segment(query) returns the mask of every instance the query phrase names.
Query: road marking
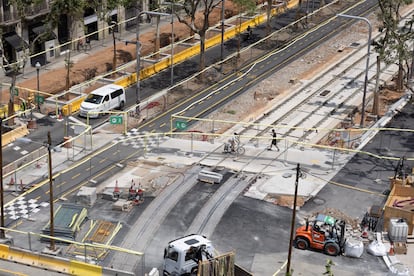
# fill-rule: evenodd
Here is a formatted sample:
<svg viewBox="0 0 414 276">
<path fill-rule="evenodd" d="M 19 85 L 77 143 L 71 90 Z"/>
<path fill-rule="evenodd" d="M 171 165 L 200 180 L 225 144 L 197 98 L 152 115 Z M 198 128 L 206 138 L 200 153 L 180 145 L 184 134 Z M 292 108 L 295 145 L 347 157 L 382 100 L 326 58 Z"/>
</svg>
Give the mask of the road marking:
<svg viewBox="0 0 414 276">
<path fill-rule="evenodd" d="M 9 274 L 12 275 L 21 276 L 25 276 L 29 274 L 27 274 L 21 273 L 5 269 L 0 268 L 0 271 L 3 272 L 7 273 L 8 276 Z"/>
<path fill-rule="evenodd" d="M 57 187 L 60 187 L 64 185 L 65 183 L 66 185 L 66 181 L 61 182 L 58 186 L 57 184 Z"/>
<path fill-rule="evenodd" d="M 104 158 L 100 160 L 99 163 L 103 163 L 103 162 L 107 161 L 107 158 Z"/>
<path fill-rule="evenodd" d="M 81 173 L 79 173 L 74 175 L 70 178 L 73 179 L 74 179 L 81 175 Z"/>
</svg>

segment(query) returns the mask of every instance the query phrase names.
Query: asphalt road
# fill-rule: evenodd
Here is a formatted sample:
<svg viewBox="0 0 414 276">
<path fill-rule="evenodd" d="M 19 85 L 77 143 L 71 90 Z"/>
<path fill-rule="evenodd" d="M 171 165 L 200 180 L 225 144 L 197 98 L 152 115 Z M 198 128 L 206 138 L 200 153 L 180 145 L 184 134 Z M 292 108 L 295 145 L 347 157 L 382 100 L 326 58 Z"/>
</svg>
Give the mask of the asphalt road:
<svg viewBox="0 0 414 276">
<path fill-rule="evenodd" d="M 250 269 L 255 267 L 255 256 L 261 256 L 265 258 L 271 256 L 277 256 L 274 267 L 268 266 L 273 272 L 286 258 L 290 224 L 291 211 L 289 209 L 260 201 L 247 198 L 240 196 L 232 205 L 225 214 L 211 238 L 221 252 L 235 250 L 237 255 L 237 262 L 244 267 Z M 357 156 L 335 177 L 335 181 L 374 192 L 373 194 L 356 190 L 344 188 L 332 185 L 328 185 L 318 194 L 317 199 L 306 204 L 300 211 L 300 216 L 328 207 L 333 207 L 343 210 L 348 214 L 354 216 L 362 216 L 368 207 L 382 202 L 385 198 L 378 194 L 386 190 L 388 186 L 386 179 L 393 174 L 393 162 L 378 161 L 366 156 Z M 199 190 L 191 190 L 187 197 L 192 203 L 191 208 L 186 204 L 177 205 L 157 235 L 163 235 L 163 231 L 172 231 L 178 233 L 184 230 L 190 219 L 197 211 L 197 205 L 195 201 L 200 198 Z M 386 135 L 380 134 L 368 145 L 366 150 L 379 151 L 383 152 L 386 147 L 389 153 L 393 152 L 398 156 L 405 155 L 409 157 L 410 135 L 405 136 L 393 133 Z M 306 263 L 311 262 L 323 264 L 327 257 L 322 254 L 311 254 L 295 251 L 295 258 L 304 258 L 300 262 Z M 384 267 L 377 260 L 367 256 L 365 268 L 372 272 L 384 273 Z M 412 109 L 400 115 L 397 124 L 409 126 Z M 342 257 L 336 257 L 335 262 L 342 263 L 355 271 L 360 272 L 353 261 Z M 115 157 L 108 158 L 110 153 L 106 152 L 102 157 L 96 157 L 102 160 L 106 158 L 111 165 L 119 158 L 125 158 L 126 153 L 120 154 Z M 205 198 L 213 193 L 214 189 L 201 191 Z M 250 85 L 246 82 L 239 82 L 239 89 Z M 130 223 L 138 217 L 134 215 L 125 221 Z M 78 173 L 86 170 L 89 164 L 84 164 L 84 169 L 80 168 Z M 156 261 L 148 260 L 148 265 L 156 264 Z M 402 137 L 402 141 L 398 142 L 396 138 Z M 282 62 L 275 60 L 275 64 Z M 254 73 L 259 75 L 260 71 Z"/>
</svg>

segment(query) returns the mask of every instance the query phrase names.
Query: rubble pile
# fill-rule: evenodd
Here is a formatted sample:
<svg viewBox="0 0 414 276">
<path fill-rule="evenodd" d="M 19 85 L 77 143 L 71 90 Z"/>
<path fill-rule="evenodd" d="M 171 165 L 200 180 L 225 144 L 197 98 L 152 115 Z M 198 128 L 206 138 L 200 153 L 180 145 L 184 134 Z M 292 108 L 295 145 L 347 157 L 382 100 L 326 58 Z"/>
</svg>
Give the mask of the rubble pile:
<svg viewBox="0 0 414 276">
<path fill-rule="evenodd" d="M 333 208 L 326 208 L 323 210 L 319 211 L 312 214 L 312 216 L 316 216 L 318 214 L 323 214 L 328 215 L 337 219 L 345 221 L 346 225 L 351 226 L 353 230 L 360 230 L 360 222 L 358 218 L 353 218 L 347 215 L 341 211 Z"/>
</svg>

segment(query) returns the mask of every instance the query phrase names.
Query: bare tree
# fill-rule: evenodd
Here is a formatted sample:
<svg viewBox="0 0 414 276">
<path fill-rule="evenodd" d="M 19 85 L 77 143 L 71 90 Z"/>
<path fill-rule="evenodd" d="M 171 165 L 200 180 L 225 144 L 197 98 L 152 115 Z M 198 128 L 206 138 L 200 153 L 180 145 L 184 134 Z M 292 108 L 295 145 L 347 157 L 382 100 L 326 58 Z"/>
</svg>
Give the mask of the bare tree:
<svg viewBox="0 0 414 276">
<path fill-rule="evenodd" d="M 113 41 L 113 55 L 112 70 L 115 71 L 117 66 L 117 57 L 116 40 L 115 33 L 118 27 L 118 23 L 112 20 L 111 14 L 113 10 L 120 6 L 129 7 L 133 5 L 137 1 L 131 0 L 108 0 L 104 1 L 100 0 L 91 0 L 86 2 L 86 5 L 94 10 L 96 15 L 100 20 L 105 22 L 111 29 Z"/>
<path fill-rule="evenodd" d="M 238 54 L 238 56 L 240 51 L 241 37 L 241 33 L 240 35 L 242 20 L 242 16 L 243 12 L 247 11 L 250 12 L 254 12 L 255 8 L 256 8 L 256 4 L 255 0 L 233 0 L 238 9 L 239 19 L 239 26 L 238 45 L 238 49 L 237 47 Z"/>
<path fill-rule="evenodd" d="M 76 24 L 79 20 L 83 18 L 84 10 L 86 6 L 87 1 L 83 0 L 53 0 L 51 4 L 50 12 L 47 17 L 47 21 L 52 27 L 56 27 L 62 15 L 66 15 L 68 20 L 69 36 L 69 41 L 72 41 L 74 33 L 76 29 Z M 67 54 L 66 61 L 66 67 L 67 71 L 66 76 L 66 82 L 65 89 L 69 91 L 70 85 L 70 69 L 72 64 L 71 59 L 71 52 L 73 45 L 71 45 Z"/>
<path fill-rule="evenodd" d="M 7 68 L 11 77 L 10 97 L 8 104 L 8 117 L 11 117 L 8 121 L 8 125 L 13 125 L 14 121 L 12 117 L 15 113 L 14 106 L 14 97 L 17 93 L 17 89 L 15 87 L 17 79 L 17 75 L 24 70 L 30 55 L 29 46 L 25 41 L 21 40 L 21 47 L 23 55 L 14 59 L 3 55 L 3 63 L 6 65 L 2 68 Z M 16 8 L 21 24 L 24 25 L 26 21 L 26 12 L 36 5 L 42 2 L 38 0 L 13 0 L 12 3 Z M 1 48 L 3 51 L 3 46 L 1 43 Z"/>
<path fill-rule="evenodd" d="M 185 16 L 177 12 L 174 12 L 180 23 L 184 23 L 190 30 L 192 32 L 199 35 L 200 39 L 200 70 L 203 70 L 205 67 L 205 47 L 206 33 L 210 26 L 209 17 L 212 12 L 222 1 L 208 0 L 186 0 L 184 3 Z"/>
<path fill-rule="evenodd" d="M 414 1 L 410 0 L 380 0 L 378 1 L 380 9 L 379 18 L 382 22 L 382 29 L 384 33 L 384 36 L 375 42 L 375 49 L 378 53 L 381 60 L 388 64 L 394 63 L 398 65 L 398 72 L 396 84 L 396 89 L 400 92 L 404 86 L 404 74 L 410 70 L 408 61 L 412 56 L 409 46 L 409 42 L 411 42 L 414 37 L 413 26 L 413 18 L 405 22 L 404 27 L 400 28 L 401 15 L 400 11 L 403 6 L 410 4 Z"/>
</svg>

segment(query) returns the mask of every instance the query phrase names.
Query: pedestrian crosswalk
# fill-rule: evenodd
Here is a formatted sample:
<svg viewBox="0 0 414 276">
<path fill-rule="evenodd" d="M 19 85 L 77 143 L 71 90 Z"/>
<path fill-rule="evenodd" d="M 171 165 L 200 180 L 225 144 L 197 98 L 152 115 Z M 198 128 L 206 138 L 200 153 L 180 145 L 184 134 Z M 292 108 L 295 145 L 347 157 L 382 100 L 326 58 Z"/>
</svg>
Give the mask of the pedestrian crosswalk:
<svg viewBox="0 0 414 276">
<path fill-rule="evenodd" d="M 46 202 L 40 203 L 36 200 L 38 199 L 30 199 L 28 200 L 24 197 L 20 197 L 19 199 L 12 204 L 6 207 L 5 217 L 7 217 L 12 220 L 17 220 L 20 218 L 25 218 L 27 219 L 32 214 L 38 213 L 41 209 L 39 208 L 44 207 L 46 207 L 50 204 Z"/>
<path fill-rule="evenodd" d="M 135 149 L 143 148 L 147 148 L 149 149 L 158 147 L 160 144 L 169 139 L 170 138 L 162 134 L 153 134 L 149 132 L 140 132 L 136 129 L 131 129 L 131 130 L 127 132 L 124 136 L 117 137 L 114 141 L 114 143 L 119 143 L 124 146 L 129 146 Z"/>
</svg>

